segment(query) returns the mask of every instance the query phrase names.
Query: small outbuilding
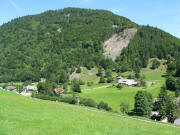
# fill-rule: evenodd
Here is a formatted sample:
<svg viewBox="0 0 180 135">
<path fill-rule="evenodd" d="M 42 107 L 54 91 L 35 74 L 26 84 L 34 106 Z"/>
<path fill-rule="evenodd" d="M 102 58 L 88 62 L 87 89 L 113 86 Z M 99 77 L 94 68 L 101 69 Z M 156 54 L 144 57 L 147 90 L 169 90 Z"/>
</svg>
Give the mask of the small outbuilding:
<svg viewBox="0 0 180 135">
<path fill-rule="evenodd" d="M 6 85 L 5 90 L 16 92 L 17 91 L 17 87 L 15 86 L 7 86 Z"/>
</svg>

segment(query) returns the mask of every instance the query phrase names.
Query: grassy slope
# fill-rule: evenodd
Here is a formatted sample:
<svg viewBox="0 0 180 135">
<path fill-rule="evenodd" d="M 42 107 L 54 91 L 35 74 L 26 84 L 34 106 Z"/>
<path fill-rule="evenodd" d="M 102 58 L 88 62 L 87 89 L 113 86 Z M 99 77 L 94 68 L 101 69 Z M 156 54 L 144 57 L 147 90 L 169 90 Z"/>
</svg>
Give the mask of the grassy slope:
<svg viewBox="0 0 180 135">
<path fill-rule="evenodd" d="M 107 102 L 113 109 L 114 110 L 119 112 L 120 111 L 120 107 L 119 106 L 121 102 L 126 102 L 130 104 L 130 109 L 133 109 L 134 101 L 134 97 L 137 91 L 141 90 L 145 90 L 153 94 L 153 98 L 157 97 L 158 94 L 160 90 L 160 86 L 162 86 L 158 84 L 159 86 L 154 86 L 150 88 L 146 89 L 138 88 L 126 87 L 120 90 L 119 90 L 116 88 L 105 88 L 94 90 L 90 90 L 82 93 L 82 94 L 79 95 L 83 97 L 88 97 L 93 99 L 98 102 L 103 101 Z"/>
<path fill-rule="evenodd" d="M 109 113 L 105 113 L 89 111 L 79 107 L 65 104 L 61 104 L 54 102 L 46 101 L 24 97 L 6 91 L 0 90 L 0 134 L 3 135 L 53 135 L 101 135 L 99 134 L 108 135 L 168 135 L 178 135 L 180 129 L 176 129 L 176 128 L 159 125 L 137 121 L 129 119 L 126 119 L 115 116 L 113 116 Z"/>
</svg>

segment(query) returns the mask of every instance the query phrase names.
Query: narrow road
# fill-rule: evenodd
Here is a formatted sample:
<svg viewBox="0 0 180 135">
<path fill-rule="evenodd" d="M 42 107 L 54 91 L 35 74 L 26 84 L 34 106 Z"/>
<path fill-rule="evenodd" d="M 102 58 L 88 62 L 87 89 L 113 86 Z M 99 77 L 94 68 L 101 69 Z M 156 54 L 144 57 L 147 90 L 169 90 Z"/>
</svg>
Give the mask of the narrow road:
<svg viewBox="0 0 180 135">
<path fill-rule="evenodd" d="M 107 86 L 102 86 L 93 88 L 83 89 L 82 91 L 94 90 L 104 88 L 110 87 L 112 85 L 105 85 Z"/>
</svg>

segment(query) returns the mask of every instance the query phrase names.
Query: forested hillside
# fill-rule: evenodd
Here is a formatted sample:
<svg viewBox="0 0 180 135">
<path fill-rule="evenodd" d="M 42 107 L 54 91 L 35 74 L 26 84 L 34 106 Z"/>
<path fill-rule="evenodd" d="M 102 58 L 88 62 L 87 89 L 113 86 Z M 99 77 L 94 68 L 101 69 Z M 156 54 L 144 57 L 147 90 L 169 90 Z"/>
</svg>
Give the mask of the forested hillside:
<svg viewBox="0 0 180 135">
<path fill-rule="evenodd" d="M 174 58 L 173 59 L 176 61 L 180 60 L 180 40 L 177 38 L 157 28 L 152 27 L 148 26 L 140 26 L 137 33 L 136 34 L 129 44 L 127 48 L 124 48 L 124 49 L 121 54 L 121 56 L 116 59 L 116 62 L 119 63 L 119 68 L 120 66 L 123 71 L 129 70 L 127 69 L 132 69 L 137 70 L 135 69 L 144 67 L 143 68 L 147 67 L 149 58 L 153 58 L 166 59 L 166 60 Z"/>
<path fill-rule="evenodd" d="M 101 43 L 110 36 L 114 33 L 119 32 L 126 28 L 138 27 L 136 24 L 124 17 L 118 16 L 108 11 L 100 10 L 95 10 L 72 8 L 65 8 L 67 9 L 52 11 L 48 11 L 38 15 L 31 15 L 15 19 L 5 24 L 0 27 L 0 82 L 17 81 L 23 81 L 27 80 L 38 81 L 42 78 L 50 78 L 55 81 L 59 83 L 63 83 L 68 80 L 69 73 L 73 72 L 75 67 L 81 66 L 85 66 L 89 69 L 95 66 L 101 65 L 104 69 L 108 67 L 108 65 L 112 66 L 112 60 L 106 59 L 103 55 L 103 49 Z"/>
<path fill-rule="evenodd" d="M 38 81 L 42 78 L 47 78 L 53 82 L 64 83 L 69 80 L 69 75 L 82 65 L 90 69 L 96 66 L 116 71 L 117 72 L 123 72 L 129 70 L 138 70 L 142 67 L 146 67 L 148 63 L 149 58 L 167 59 L 172 58 L 176 60 L 180 59 L 180 40 L 165 32 L 159 29 L 148 26 L 140 26 L 124 17 L 116 15 L 108 11 L 73 8 L 66 8 L 61 10 L 49 11 L 36 15 L 30 15 L 15 19 L 5 24 L 0 27 L 0 82 L 19 81 L 25 81 L 27 80 Z M 124 48 L 121 54 L 113 62 L 111 59 L 103 57 L 103 42 L 114 34 L 122 32 L 125 28 L 136 28 L 137 31 L 134 37 L 130 42 L 127 48 Z"/>
</svg>

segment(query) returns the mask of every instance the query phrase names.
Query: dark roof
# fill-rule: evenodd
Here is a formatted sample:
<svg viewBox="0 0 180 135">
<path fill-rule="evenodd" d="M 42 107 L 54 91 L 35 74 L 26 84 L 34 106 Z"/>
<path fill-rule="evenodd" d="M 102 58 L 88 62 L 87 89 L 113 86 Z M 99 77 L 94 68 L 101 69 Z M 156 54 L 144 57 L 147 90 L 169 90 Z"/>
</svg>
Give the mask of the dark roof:
<svg viewBox="0 0 180 135">
<path fill-rule="evenodd" d="M 8 90 L 12 90 L 17 88 L 14 86 L 6 86 L 5 89 Z"/>
</svg>

